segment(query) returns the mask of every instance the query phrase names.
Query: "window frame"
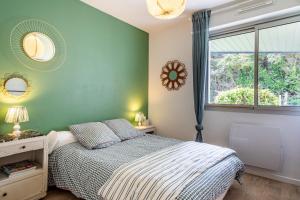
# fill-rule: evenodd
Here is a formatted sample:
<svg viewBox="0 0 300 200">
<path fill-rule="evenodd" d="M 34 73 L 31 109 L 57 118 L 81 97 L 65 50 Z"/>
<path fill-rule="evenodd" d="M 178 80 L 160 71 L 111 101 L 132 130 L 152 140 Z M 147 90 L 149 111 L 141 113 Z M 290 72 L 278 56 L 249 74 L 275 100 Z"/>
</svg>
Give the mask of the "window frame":
<svg viewBox="0 0 300 200">
<path fill-rule="evenodd" d="M 205 110 L 221 111 L 238 112 L 263 113 L 268 114 L 272 114 L 295 115 L 300 116 L 300 106 L 277 106 L 259 105 L 258 102 L 259 96 L 258 98 L 259 82 L 258 83 L 259 73 L 259 31 L 264 29 L 300 22 L 300 15 L 296 15 L 278 19 L 271 20 L 253 24 L 241 26 L 236 26 L 229 29 L 225 29 L 212 32 L 210 32 L 209 41 L 226 37 L 243 34 L 251 32 L 254 32 L 255 36 L 255 46 L 254 53 L 255 57 L 254 62 L 254 105 L 249 105 L 227 104 L 216 104 L 208 102 L 209 98 L 210 82 L 210 63 L 209 61 L 206 89 L 206 93 Z"/>
</svg>

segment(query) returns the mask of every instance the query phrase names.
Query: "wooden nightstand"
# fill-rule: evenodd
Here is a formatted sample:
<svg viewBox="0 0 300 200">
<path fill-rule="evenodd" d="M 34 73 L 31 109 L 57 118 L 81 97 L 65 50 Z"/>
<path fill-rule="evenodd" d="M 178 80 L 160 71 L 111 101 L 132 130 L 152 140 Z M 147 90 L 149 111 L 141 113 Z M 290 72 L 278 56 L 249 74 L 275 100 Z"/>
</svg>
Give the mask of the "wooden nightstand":
<svg viewBox="0 0 300 200">
<path fill-rule="evenodd" d="M 45 136 L 36 137 L 1 143 L 0 144 L 0 166 L 25 160 L 30 160 L 38 163 L 39 165 L 37 169 L 32 170 L 23 172 L 15 176 L 9 177 L 4 173 L 0 170 L 0 200 L 35 200 L 43 198 L 46 194 L 47 190 L 48 168 L 48 150 L 47 141 Z"/>
<path fill-rule="evenodd" d="M 156 127 L 152 125 L 147 125 L 149 126 L 136 126 L 135 128 L 147 134 L 154 134 L 156 130 Z"/>
</svg>

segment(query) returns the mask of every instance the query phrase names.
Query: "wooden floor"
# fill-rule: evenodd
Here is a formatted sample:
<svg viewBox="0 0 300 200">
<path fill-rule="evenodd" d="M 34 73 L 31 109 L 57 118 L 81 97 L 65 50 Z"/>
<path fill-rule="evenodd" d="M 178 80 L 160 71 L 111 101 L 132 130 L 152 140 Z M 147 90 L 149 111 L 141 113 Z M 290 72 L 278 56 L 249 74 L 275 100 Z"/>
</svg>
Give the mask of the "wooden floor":
<svg viewBox="0 0 300 200">
<path fill-rule="evenodd" d="M 242 186 L 236 183 L 232 186 L 224 200 L 300 200 L 300 188 L 292 185 L 282 183 L 268 179 L 267 179 L 247 174 L 243 176 L 243 184 Z M 47 197 L 43 200 L 79 200 L 69 192 L 53 188 L 49 190 Z"/>
<path fill-rule="evenodd" d="M 279 182 L 268 179 L 246 174 L 243 177 L 243 185 L 241 186 L 237 183 L 233 184 L 224 200 L 300 200 L 300 188 L 292 185 Z"/>
</svg>

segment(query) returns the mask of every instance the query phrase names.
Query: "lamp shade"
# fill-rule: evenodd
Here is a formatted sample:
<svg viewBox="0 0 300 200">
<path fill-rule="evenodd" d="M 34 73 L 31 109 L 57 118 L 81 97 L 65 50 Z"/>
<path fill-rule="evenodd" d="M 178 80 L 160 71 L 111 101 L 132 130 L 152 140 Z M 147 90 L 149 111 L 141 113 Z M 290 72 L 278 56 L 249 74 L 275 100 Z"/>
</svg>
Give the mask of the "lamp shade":
<svg viewBox="0 0 300 200">
<path fill-rule="evenodd" d="M 8 109 L 8 111 L 6 115 L 5 122 L 10 123 L 16 123 L 25 122 L 29 121 L 29 118 L 28 113 L 26 107 L 20 106 L 16 106 Z"/>
<path fill-rule="evenodd" d="M 186 5 L 186 0 L 147 0 L 147 2 L 148 12 L 153 16 L 160 19 L 170 19 L 175 18 L 182 14 L 184 12 Z"/>
<path fill-rule="evenodd" d="M 145 115 L 141 112 L 138 112 L 135 116 L 135 121 L 138 122 L 144 121 L 146 119 Z"/>
</svg>

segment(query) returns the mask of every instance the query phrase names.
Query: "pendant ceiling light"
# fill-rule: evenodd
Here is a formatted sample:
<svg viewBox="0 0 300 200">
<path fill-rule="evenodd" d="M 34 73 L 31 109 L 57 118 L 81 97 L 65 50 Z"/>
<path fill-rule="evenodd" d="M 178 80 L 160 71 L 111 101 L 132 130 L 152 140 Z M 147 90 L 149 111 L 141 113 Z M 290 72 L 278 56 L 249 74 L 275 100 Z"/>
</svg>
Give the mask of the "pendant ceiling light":
<svg viewBox="0 0 300 200">
<path fill-rule="evenodd" d="M 153 16 L 160 19 L 170 19 L 175 18 L 182 14 L 184 12 L 186 5 L 186 0 L 147 0 L 147 4 L 149 13 Z"/>
</svg>

